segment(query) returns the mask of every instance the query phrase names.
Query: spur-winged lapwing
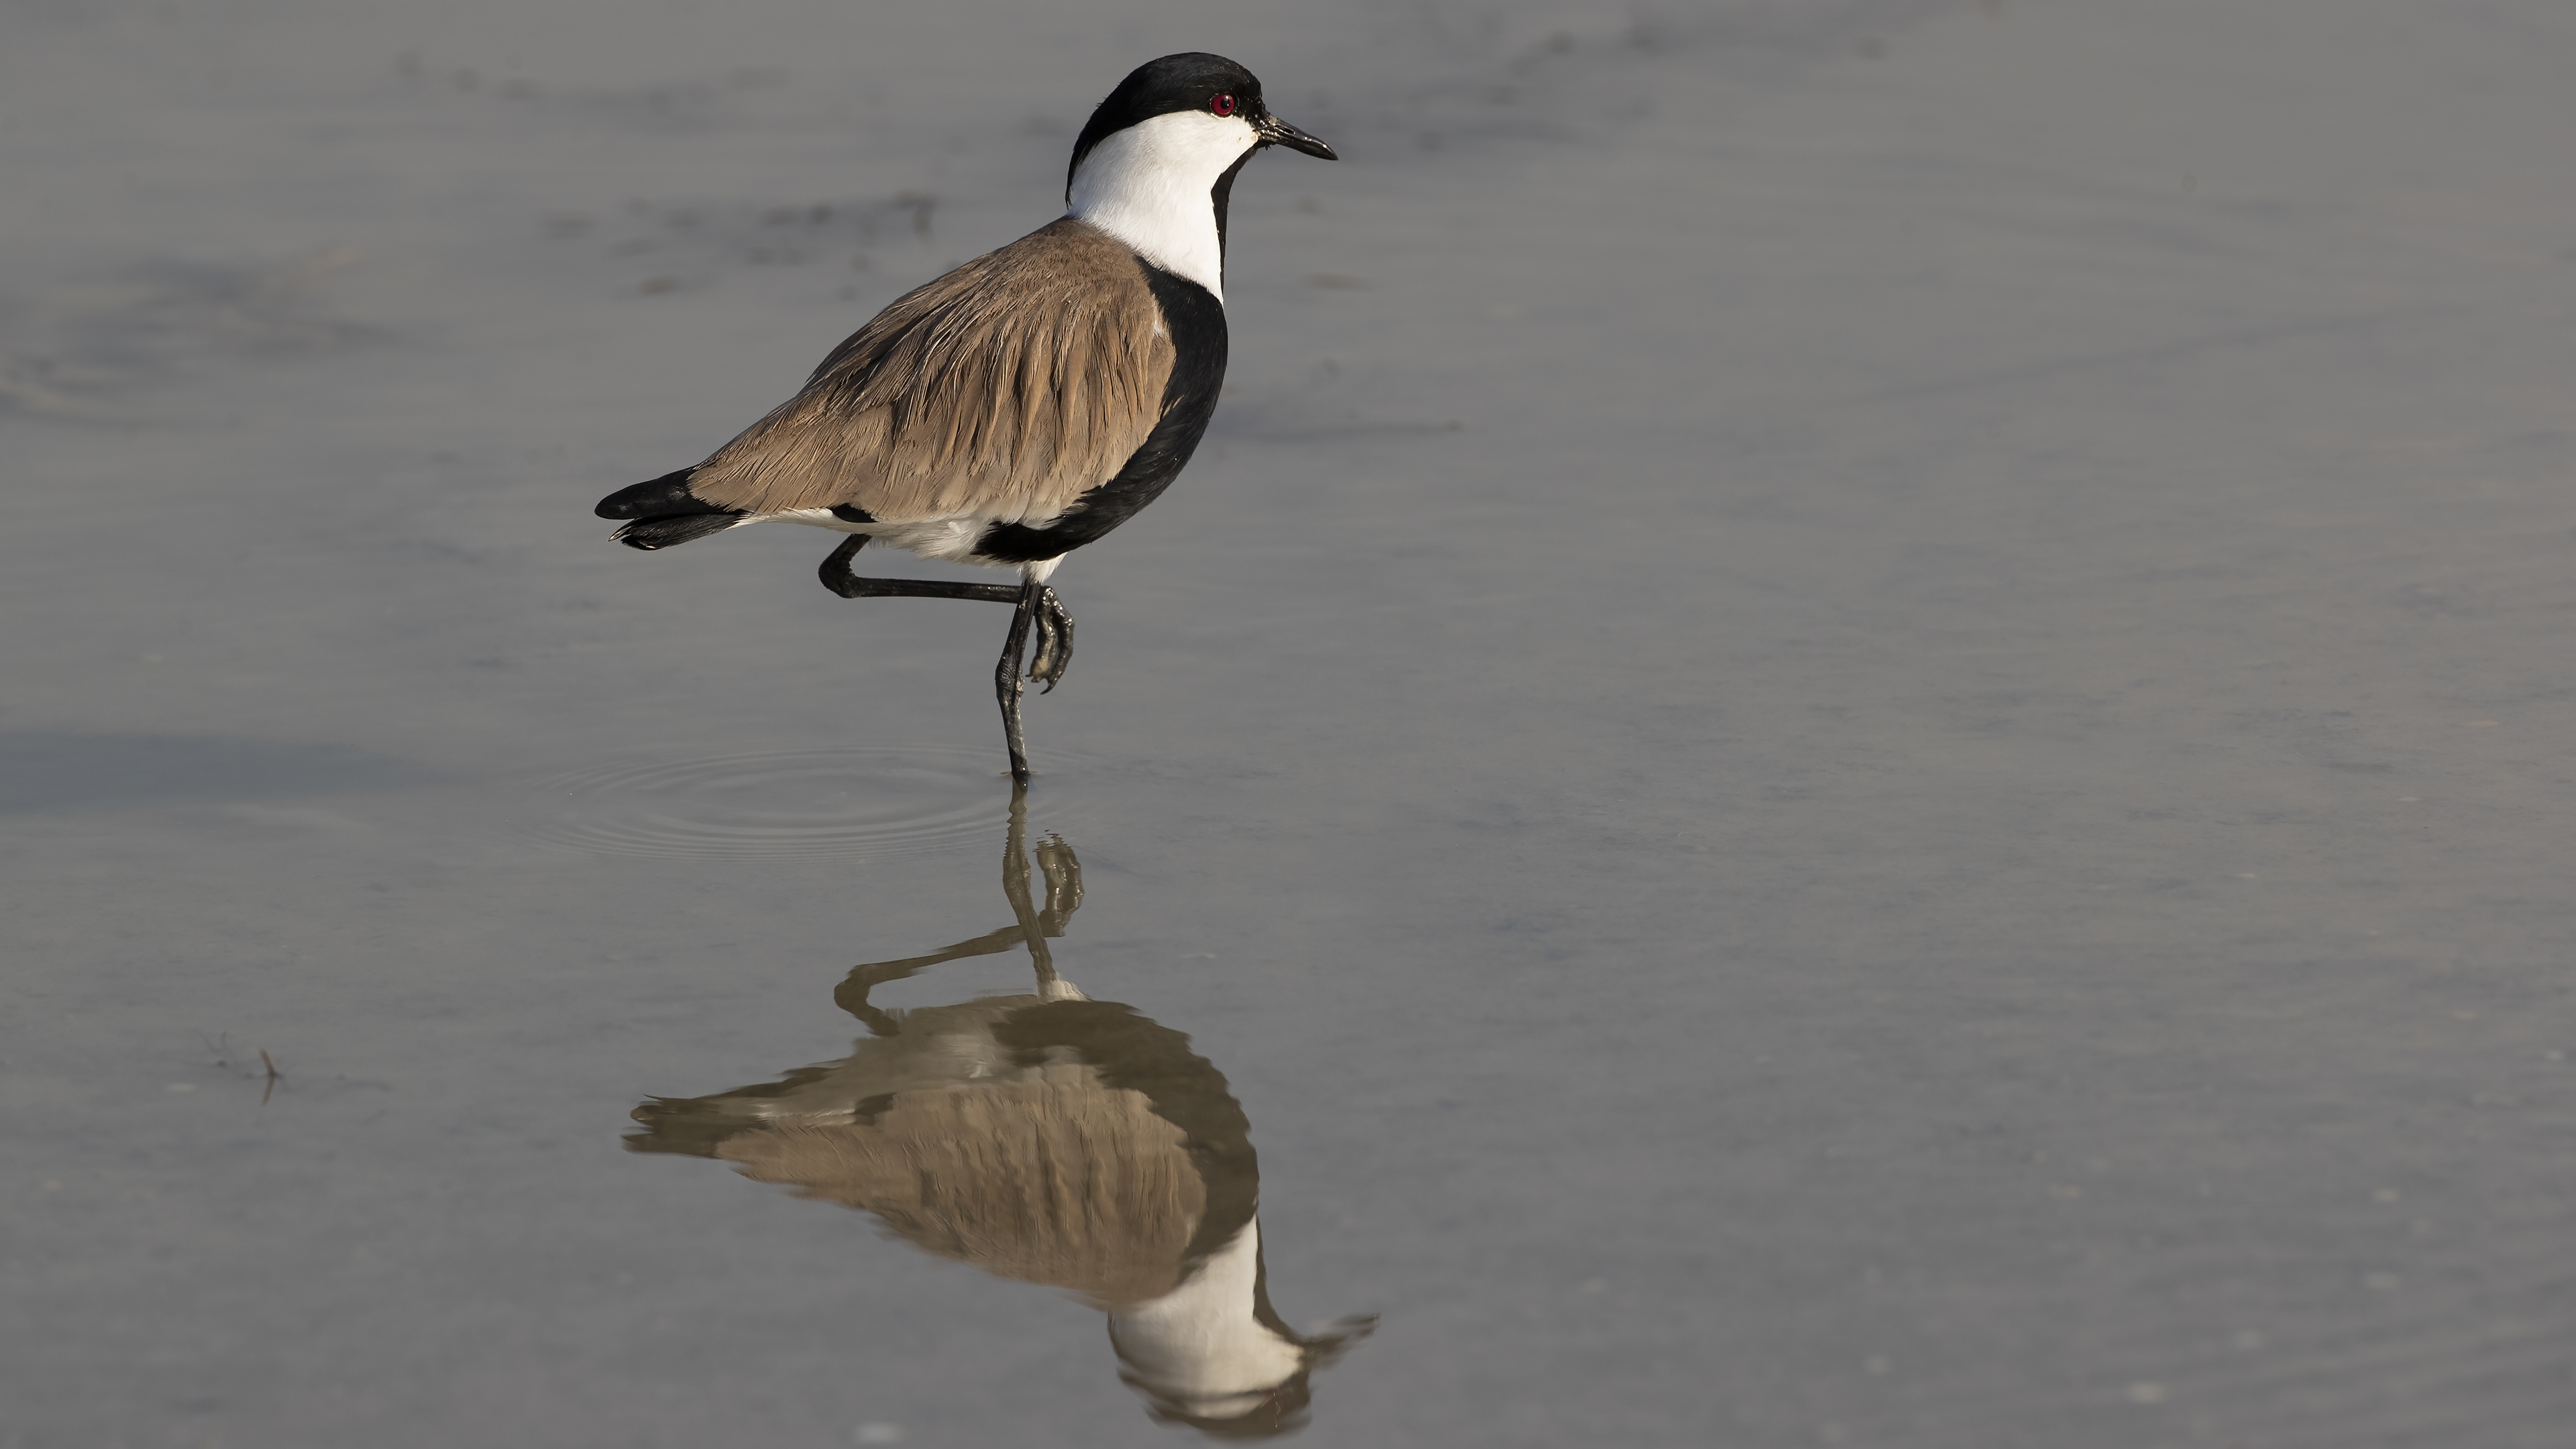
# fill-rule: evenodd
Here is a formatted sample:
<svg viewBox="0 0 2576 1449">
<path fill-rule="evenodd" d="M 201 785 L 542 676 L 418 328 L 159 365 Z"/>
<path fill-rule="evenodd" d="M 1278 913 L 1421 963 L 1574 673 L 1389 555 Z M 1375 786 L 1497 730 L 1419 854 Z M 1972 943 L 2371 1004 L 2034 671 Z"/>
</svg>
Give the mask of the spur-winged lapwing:
<svg viewBox="0 0 2576 1449">
<path fill-rule="evenodd" d="M 1028 780 L 1019 709 L 1022 655 L 1033 628 L 1038 638 L 1027 676 L 1051 689 L 1069 663 L 1073 622 L 1046 581 L 1065 554 L 1102 536 L 1157 497 L 1185 466 L 1210 421 L 1227 361 L 1222 265 L 1230 187 L 1249 156 L 1272 144 L 1335 160 L 1329 145 L 1272 115 L 1251 72 L 1219 55 L 1184 52 L 1136 68 L 1095 110 L 1071 153 L 1064 217 L 903 296 L 833 351 L 796 395 L 699 464 L 616 492 L 597 505 L 600 517 L 629 520 L 614 536 L 634 549 L 656 550 L 728 528 L 781 519 L 850 534 L 820 567 L 823 584 L 845 597 L 905 596 L 984 599 L 1016 605 L 996 679 L 1014 780 Z M 1019 568 L 1020 586 L 857 578 L 849 561 L 872 538 L 928 559 Z"/>
</svg>

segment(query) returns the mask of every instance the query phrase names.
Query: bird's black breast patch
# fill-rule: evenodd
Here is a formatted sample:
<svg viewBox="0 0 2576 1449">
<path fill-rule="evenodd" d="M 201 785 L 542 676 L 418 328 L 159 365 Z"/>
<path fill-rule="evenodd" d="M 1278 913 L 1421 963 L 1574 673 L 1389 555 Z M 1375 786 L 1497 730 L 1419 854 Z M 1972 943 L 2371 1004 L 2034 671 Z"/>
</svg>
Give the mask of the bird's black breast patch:
<svg viewBox="0 0 2576 1449">
<path fill-rule="evenodd" d="M 980 538 L 974 551 L 980 558 L 1006 564 L 1052 559 L 1101 537 L 1156 499 L 1186 466 L 1210 422 L 1226 369 L 1228 336 L 1223 306 L 1205 287 L 1138 259 L 1176 349 L 1174 365 L 1166 386 L 1159 422 L 1113 478 L 1083 493 L 1049 528 L 1013 523 L 991 525 Z"/>
</svg>

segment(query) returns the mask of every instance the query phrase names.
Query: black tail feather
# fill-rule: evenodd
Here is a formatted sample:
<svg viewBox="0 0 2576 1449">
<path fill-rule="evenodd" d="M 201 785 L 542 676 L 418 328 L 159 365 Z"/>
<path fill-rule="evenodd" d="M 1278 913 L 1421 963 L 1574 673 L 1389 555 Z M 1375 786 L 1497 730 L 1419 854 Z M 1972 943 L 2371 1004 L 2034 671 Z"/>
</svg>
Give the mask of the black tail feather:
<svg viewBox="0 0 2576 1449">
<path fill-rule="evenodd" d="M 728 510 L 694 497 L 687 487 L 696 470 L 692 467 L 622 489 L 602 500 L 594 510 L 602 518 L 634 520 L 616 532 L 615 540 L 642 551 L 669 547 L 731 526 L 745 514 L 740 510 Z"/>
<path fill-rule="evenodd" d="M 640 519 L 629 523 L 614 534 L 614 539 L 632 548 L 649 551 L 672 546 L 733 526 L 742 515 L 735 512 L 708 512 L 670 515 Z"/>
</svg>

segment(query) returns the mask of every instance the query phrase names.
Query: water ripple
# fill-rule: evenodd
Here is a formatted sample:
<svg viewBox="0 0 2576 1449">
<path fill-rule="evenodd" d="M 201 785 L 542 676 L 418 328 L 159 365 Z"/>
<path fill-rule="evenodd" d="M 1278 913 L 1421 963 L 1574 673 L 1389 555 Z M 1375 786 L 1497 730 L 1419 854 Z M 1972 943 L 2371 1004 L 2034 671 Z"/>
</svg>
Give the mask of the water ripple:
<svg viewBox="0 0 2576 1449">
<path fill-rule="evenodd" d="M 987 840 L 1006 819 L 1009 793 L 991 748 L 935 747 L 814 749 L 657 758 L 599 764 L 543 783 L 538 798 L 551 806 L 532 832 L 546 843 L 599 853 L 670 858 L 783 859 L 856 859 L 943 851 Z"/>
</svg>

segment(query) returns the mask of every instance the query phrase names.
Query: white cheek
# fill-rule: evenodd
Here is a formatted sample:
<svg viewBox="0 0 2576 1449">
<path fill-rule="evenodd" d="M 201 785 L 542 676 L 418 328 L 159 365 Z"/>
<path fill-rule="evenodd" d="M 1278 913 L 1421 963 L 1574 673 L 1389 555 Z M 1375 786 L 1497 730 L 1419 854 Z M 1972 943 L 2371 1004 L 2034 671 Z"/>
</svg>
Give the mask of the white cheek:
<svg viewBox="0 0 2576 1449">
<path fill-rule="evenodd" d="M 1221 118 L 1200 111 L 1159 115 L 1101 140 L 1084 159 L 1071 180 L 1069 213 L 1119 238 L 1158 266 L 1201 284 L 1222 301 L 1222 251 L 1215 228 L 1212 191 L 1217 179 L 1259 141 L 1251 124 L 1240 116 Z"/>
</svg>

